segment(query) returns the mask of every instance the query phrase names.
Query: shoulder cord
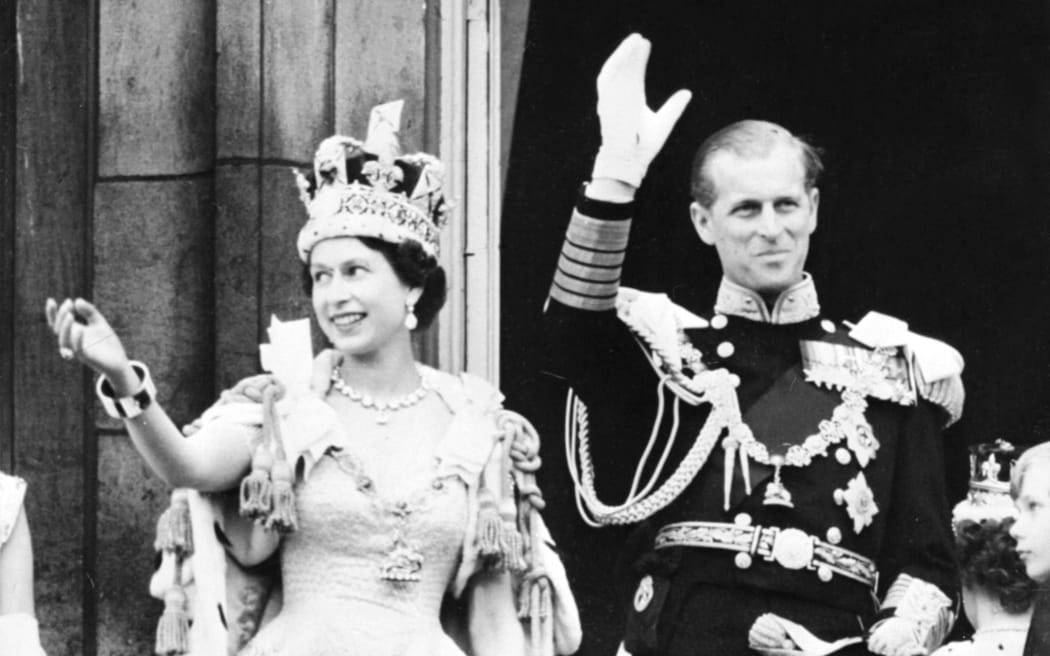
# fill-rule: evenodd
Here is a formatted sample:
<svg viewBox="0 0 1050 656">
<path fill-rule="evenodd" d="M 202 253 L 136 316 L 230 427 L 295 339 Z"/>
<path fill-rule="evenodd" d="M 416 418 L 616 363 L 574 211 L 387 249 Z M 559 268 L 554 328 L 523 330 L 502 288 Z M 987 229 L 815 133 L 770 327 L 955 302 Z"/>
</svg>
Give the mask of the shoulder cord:
<svg viewBox="0 0 1050 656">
<path fill-rule="evenodd" d="M 586 498 L 597 500 L 597 496 L 593 489 L 593 473 L 586 470 L 593 470 L 589 452 L 589 420 L 586 406 L 570 388 L 566 403 L 566 454 L 571 476 L 577 491 L 576 502 L 583 520 L 593 526 L 599 526 L 589 519 L 581 504 L 581 481 L 589 479 L 590 484 Z M 663 376 L 657 384 L 658 406 L 657 415 L 645 449 L 637 465 L 627 498 L 621 503 L 605 507 L 612 512 L 621 511 L 639 502 L 650 493 L 663 471 L 676 438 L 679 422 L 679 399 L 675 398 L 673 408 L 674 423 L 657 466 L 640 492 L 638 488 L 642 476 L 657 440 L 664 410 L 664 400 L 663 387 L 668 377 Z M 585 474 L 582 478 L 575 454 L 579 450 Z"/>
<path fill-rule="evenodd" d="M 639 481 L 657 440 L 659 426 L 661 425 L 664 408 L 664 389 L 668 376 L 661 376 L 657 384 L 658 410 L 646 448 L 637 466 L 626 504 L 633 502 L 649 493 L 662 473 L 677 436 L 680 420 L 680 402 L 678 397 L 674 396 L 673 409 L 673 422 L 668 435 L 668 440 L 658 463 L 647 484 L 641 492 L 637 492 Z M 585 413 L 587 407 L 582 406 Z"/>
<path fill-rule="evenodd" d="M 672 374 L 663 373 L 652 360 L 641 342 L 637 342 L 659 378 L 656 390 L 658 403 L 656 415 L 646 447 L 637 465 L 628 496 L 622 503 L 609 506 L 613 511 L 623 510 L 638 502 L 650 493 L 663 471 L 677 436 L 680 419 L 680 406 L 679 397 L 675 394 L 673 409 L 673 422 L 666 445 L 655 470 L 651 475 L 643 490 L 639 494 L 638 486 L 657 440 L 665 406 L 665 401 L 663 389 Z M 578 510 L 586 523 L 592 523 L 581 505 L 580 480 L 575 454 L 577 450 L 577 435 L 581 435 L 585 444 L 584 451 L 588 455 L 587 466 L 593 469 L 586 444 L 588 435 L 588 419 L 586 405 L 576 397 L 570 388 L 566 406 L 566 457 L 577 492 L 576 499 Z M 597 494 L 591 492 L 590 497 L 596 500 Z M 582 425 L 582 431 L 576 428 Z"/>
<path fill-rule="evenodd" d="M 692 379 L 683 373 L 671 353 L 667 353 L 645 330 L 628 323 L 646 360 L 658 376 L 658 409 L 649 440 L 636 469 L 627 499 L 620 504 L 608 505 L 599 500 L 594 485 L 594 467 L 589 448 L 589 424 L 586 407 L 570 389 L 566 405 L 565 437 L 567 462 L 574 485 L 577 508 L 584 522 L 595 527 L 608 524 L 627 524 L 641 521 L 670 504 L 695 477 L 726 429 L 732 432 L 743 424 L 735 391 L 736 378 L 725 369 L 700 371 Z M 673 474 L 653 493 L 653 488 L 662 473 L 678 432 L 681 397 L 694 406 L 709 401 L 711 410 L 693 444 Z M 639 493 L 638 486 L 656 441 L 664 410 L 663 386 L 670 384 L 675 395 L 673 426 L 661 458 L 649 480 Z"/>
<path fill-rule="evenodd" d="M 724 430 L 731 430 L 742 423 L 738 407 L 734 402 L 735 392 L 727 370 L 705 371 L 704 396 L 709 397 L 712 407 L 709 415 L 688 452 L 671 476 L 654 492 L 650 492 L 663 466 L 668 449 L 657 468 L 657 472 L 639 494 L 634 485 L 626 501 L 617 505 L 606 505 L 599 500 L 594 486 L 594 467 L 589 448 L 589 422 L 586 407 L 570 389 L 566 407 L 566 455 L 575 489 L 577 507 L 583 521 L 591 526 L 637 523 L 661 510 L 678 497 L 703 466 Z"/>
</svg>

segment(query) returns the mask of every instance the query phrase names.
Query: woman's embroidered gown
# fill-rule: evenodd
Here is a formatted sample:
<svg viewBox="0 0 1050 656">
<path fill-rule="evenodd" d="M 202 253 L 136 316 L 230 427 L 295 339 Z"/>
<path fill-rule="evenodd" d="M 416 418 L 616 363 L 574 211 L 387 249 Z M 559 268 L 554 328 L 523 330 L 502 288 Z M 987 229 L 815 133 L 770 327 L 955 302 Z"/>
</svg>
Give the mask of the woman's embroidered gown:
<svg viewBox="0 0 1050 656">
<path fill-rule="evenodd" d="M 354 452 L 351 440 L 329 439 L 310 448 L 317 456 L 304 482 L 296 486 L 299 529 L 284 537 L 281 553 L 283 604 L 278 615 L 261 629 L 239 654 L 249 656 L 464 656 L 462 652 L 443 630 L 439 617 L 443 596 L 453 587 L 464 557 L 464 543 L 473 527 L 472 515 L 476 515 L 476 486 L 494 445 L 493 424 L 461 406 L 463 399 L 449 399 L 447 391 L 441 395 L 456 413 L 446 435 L 436 444 L 434 464 L 429 470 L 384 486 L 370 478 L 368 464 Z"/>
</svg>

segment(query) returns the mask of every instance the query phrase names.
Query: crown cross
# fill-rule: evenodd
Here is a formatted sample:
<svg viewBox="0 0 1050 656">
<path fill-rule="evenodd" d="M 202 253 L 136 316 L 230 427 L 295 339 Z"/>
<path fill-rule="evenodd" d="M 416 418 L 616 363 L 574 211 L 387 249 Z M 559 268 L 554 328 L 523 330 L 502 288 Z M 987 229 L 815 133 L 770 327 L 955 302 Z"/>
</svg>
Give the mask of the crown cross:
<svg viewBox="0 0 1050 656">
<path fill-rule="evenodd" d="M 999 473 L 1001 470 L 1001 466 L 996 459 L 995 454 L 991 453 L 986 461 L 981 464 L 981 471 L 982 475 L 985 480 L 998 480 Z"/>
</svg>

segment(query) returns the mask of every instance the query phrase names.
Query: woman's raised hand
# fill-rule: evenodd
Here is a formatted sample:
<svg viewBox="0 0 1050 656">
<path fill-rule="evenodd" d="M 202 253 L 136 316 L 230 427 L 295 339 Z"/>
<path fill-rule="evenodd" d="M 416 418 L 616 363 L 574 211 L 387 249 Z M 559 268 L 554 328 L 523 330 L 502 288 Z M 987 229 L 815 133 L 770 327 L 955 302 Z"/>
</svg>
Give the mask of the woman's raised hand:
<svg viewBox="0 0 1050 656">
<path fill-rule="evenodd" d="M 45 312 L 49 326 L 56 335 L 60 354 L 65 359 L 75 358 L 98 373 L 107 377 L 119 394 L 125 378 L 130 374 L 128 382 L 132 388 L 138 383 L 137 377 L 131 369 L 128 357 L 120 340 L 105 318 L 94 305 L 83 299 L 65 299 L 60 305 L 52 298 L 47 298 Z"/>
</svg>

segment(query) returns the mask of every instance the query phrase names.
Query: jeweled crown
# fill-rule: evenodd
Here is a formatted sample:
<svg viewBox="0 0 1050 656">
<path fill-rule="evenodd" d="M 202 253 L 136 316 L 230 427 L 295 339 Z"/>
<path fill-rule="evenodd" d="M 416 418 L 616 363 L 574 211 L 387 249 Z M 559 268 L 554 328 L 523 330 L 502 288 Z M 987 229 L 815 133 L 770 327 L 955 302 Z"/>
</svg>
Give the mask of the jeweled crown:
<svg viewBox="0 0 1050 656">
<path fill-rule="evenodd" d="M 443 195 L 444 177 L 443 165 L 436 157 L 423 153 L 400 155 L 397 137 L 403 100 L 374 107 L 370 117 L 368 136 L 364 142 L 347 136 L 335 135 L 322 141 L 315 154 L 313 171 L 306 175 L 295 169 L 300 196 L 309 216 L 298 237 L 297 246 L 300 258 L 306 263 L 312 248 L 320 241 L 339 236 L 372 237 L 394 243 L 417 241 L 428 254 L 437 256 L 439 244 L 438 233 L 447 221 L 448 207 Z"/>
<path fill-rule="evenodd" d="M 970 488 L 971 492 L 975 491 L 1009 495 L 1010 485 L 1010 473 L 1013 463 L 1016 458 L 1016 451 L 1013 445 L 1005 440 L 1000 439 L 990 444 L 977 444 L 970 448 Z"/>
<path fill-rule="evenodd" d="M 1012 444 L 1000 438 L 993 443 L 976 444 L 970 447 L 970 478 L 967 498 L 956 506 L 953 512 L 953 524 L 965 519 L 976 521 L 987 519 L 999 520 L 1015 516 L 1016 512 L 1010 493 L 1010 473 L 1016 458 L 1016 450 Z"/>
</svg>

